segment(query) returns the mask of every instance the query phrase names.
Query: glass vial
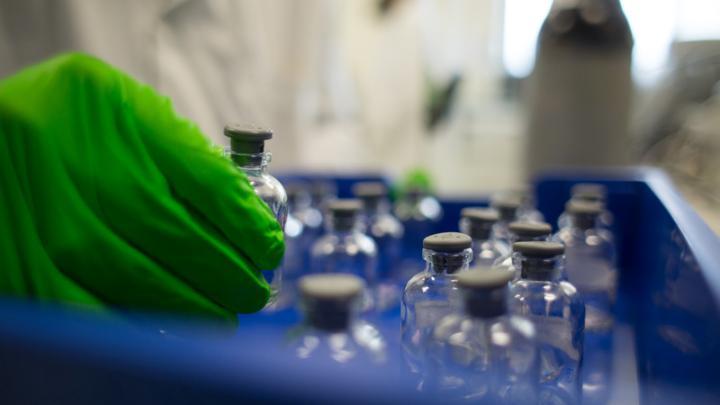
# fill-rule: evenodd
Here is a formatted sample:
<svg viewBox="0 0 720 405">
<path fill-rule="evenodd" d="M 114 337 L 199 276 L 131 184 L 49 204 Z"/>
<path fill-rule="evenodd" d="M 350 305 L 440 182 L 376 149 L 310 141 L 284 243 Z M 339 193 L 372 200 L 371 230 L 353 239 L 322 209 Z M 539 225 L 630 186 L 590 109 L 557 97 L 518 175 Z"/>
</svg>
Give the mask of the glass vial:
<svg viewBox="0 0 720 405">
<path fill-rule="evenodd" d="M 418 247 L 422 245 L 423 238 L 435 232 L 435 228 L 443 215 L 442 207 L 437 199 L 425 189 L 416 187 L 407 190 L 401 195 L 395 206 L 394 213 L 403 225 L 405 231 L 402 243 L 402 256 L 403 260 L 397 273 L 399 285 L 404 286 L 411 277 L 422 269 L 424 264 L 417 254 Z"/>
<path fill-rule="evenodd" d="M 558 277 L 564 251 L 564 246 L 558 242 L 516 242 L 513 246 L 521 271 L 521 279 L 511 283 L 511 298 L 513 313 L 527 317 L 535 325 L 539 346 L 540 368 L 540 382 L 546 386 L 545 392 L 555 392 L 561 398 L 579 399 L 579 368 L 582 363 L 584 336 L 585 308 L 583 300 L 573 285 L 565 281 L 560 281 Z"/>
<path fill-rule="evenodd" d="M 508 308 L 508 285 L 513 276 L 503 269 L 486 268 L 482 270 L 472 270 L 458 275 L 457 281 L 462 297 L 462 309 L 441 319 L 435 327 L 429 347 L 428 361 L 432 376 L 429 380 L 437 390 L 451 399 L 471 400 L 476 403 L 501 404 L 522 404 L 537 403 L 537 391 L 539 366 L 534 325 L 525 318 L 511 314 Z"/>
<path fill-rule="evenodd" d="M 229 156 L 236 166 L 246 174 L 248 180 L 258 196 L 264 201 L 274 214 L 281 227 L 285 230 L 288 209 L 286 192 L 282 184 L 267 171 L 272 155 L 265 151 L 265 142 L 271 139 L 273 135 L 271 131 L 261 128 L 239 124 L 231 124 L 224 127 L 224 135 L 230 138 Z M 274 305 L 282 284 L 282 269 L 264 269 L 263 274 L 270 284 L 271 290 L 271 297 L 268 305 Z"/>
<path fill-rule="evenodd" d="M 412 277 L 408 282 L 403 293 L 401 307 L 401 337 L 405 355 L 412 372 L 419 373 L 425 373 L 425 351 L 428 340 L 436 323 L 444 316 L 450 313 L 457 303 L 457 290 L 456 275 L 467 270 L 472 257 L 472 241 L 470 237 L 461 233 L 449 232 L 436 234 L 426 237 L 423 241 L 423 247 L 422 256 L 426 263 L 425 269 Z"/>
<path fill-rule="evenodd" d="M 614 320 L 613 309 L 617 292 L 617 281 L 616 252 L 612 234 L 606 229 L 600 226 L 599 219 L 603 211 L 600 203 L 572 199 L 566 206 L 566 213 L 568 220 L 568 225 L 560 230 L 554 238 L 565 245 L 566 262 L 565 267 L 568 280 L 576 286 L 583 296 L 586 306 L 586 319 L 585 324 L 587 332 L 608 333 L 612 330 Z"/>
<path fill-rule="evenodd" d="M 510 246 L 493 238 L 493 227 L 500 218 L 496 210 L 486 208 L 466 207 L 461 210 L 461 218 L 459 227 L 462 232 L 470 236 L 472 240 L 473 258 L 472 266 L 491 267 L 499 258 L 510 254 Z"/>
<path fill-rule="evenodd" d="M 301 309 L 304 316 L 303 323 L 291 332 L 293 353 L 300 359 L 328 359 L 339 364 L 354 363 L 377 365 L 384 363 L 386 359 L 386 342 L 376 327 L 364 321 L 359 320 L 358 315 L 364 283 L 359 277 L 347 274 L 318 274 L 304 276 L 300 279 L 298 286 L 301 302 Z"/>
<path fill-rule="evenodd" d="M 377 248 L 375 242 L 368 236 L 362 232 L 362 227 L 359 223 L 359 218 L 362 205 L 360 201 L 355 199 L 337 199 L 326 204 L 328 212 L 325 221 L 326 233 L 312 245 L 309 272 L 314 273 L 343 273 L 355 275 L 363 279 L 367 283 L 369 291 L 373 291 L 377 281 Z M 366 292 L 363 307 L 366 311 L 373 308 L 373 301 L 371 292 Z"/>
<path fill-rule="evenodd" d="M 382 182 L 358 182 L 353 187 L 353 193 L 363 203 L 363 213 L 362 218 L 365 231 L 375 242 L 378 249 L 378 281 L 375 292 L 376 310 L 382 310 L 398 307 L 400 299 L 400 289 L 397 282 L 397 275 L 392 273 L 397 271 L 400 267 L 402 240 L 404 232 L 404 226 L 392 215 L 387 188 Z"/>
<path fill-rule="evenodd" d="M 550 239 L 552 235 L 552 229 L 550 225 L 544 222 L 533 222 L 515 221 L 510 224 L 508 228 L 509 229 L 511 246 L 516 242 L 524 241 L 546 241 Z M 513 261 L 512 251 L 497 260 L 494 265 L 514 273 L 516 279 L 520 278 L 520 269 Z"/>
</svg>

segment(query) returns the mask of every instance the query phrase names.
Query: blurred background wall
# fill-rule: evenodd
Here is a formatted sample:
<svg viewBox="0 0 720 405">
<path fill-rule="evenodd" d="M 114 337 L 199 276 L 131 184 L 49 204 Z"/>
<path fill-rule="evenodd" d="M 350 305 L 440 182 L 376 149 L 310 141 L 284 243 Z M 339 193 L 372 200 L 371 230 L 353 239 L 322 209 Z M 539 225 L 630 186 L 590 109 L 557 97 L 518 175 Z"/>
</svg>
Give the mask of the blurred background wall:
<svg viewBox="0 0 720 405">
<path fill-rule="evenodd" d="M 170 96 L 179 112 L 193 119 L 213 141 L 223 145 L 222 126 L 228 121 L 244 121 L 274 128 L 276 135 L 270 146 L 275 170 L 383 171 L 396 176 L 413 167 L 428 168 L 440 193 L 458 195 L 518 186 L 527 179 L 528 137 L 533 135 L 533 115 L 552 102 L 552 90 L 543 89 L 533 98 L 528 97 L 540 30 L 549 13 L 577 3 L 604 3 L 595 0 L 533 0 L 123 0 L 0 0 L 0 77 L 64 50 L 82 50 L 107 60 Z M 623 0 L 618 2 L 627 20 L 632 38 L 627 138 L 627 164 L 659 164 L 671 170 L 713 214 L 718 197 L 718 155 L 720 103 L 716 86 L 720 77 L 720 2 L 713 0 Z M 553 58 L 547 70 L 558 72 Z M 603 13 L 581 16 L 590 21 Z"/>
</svg>

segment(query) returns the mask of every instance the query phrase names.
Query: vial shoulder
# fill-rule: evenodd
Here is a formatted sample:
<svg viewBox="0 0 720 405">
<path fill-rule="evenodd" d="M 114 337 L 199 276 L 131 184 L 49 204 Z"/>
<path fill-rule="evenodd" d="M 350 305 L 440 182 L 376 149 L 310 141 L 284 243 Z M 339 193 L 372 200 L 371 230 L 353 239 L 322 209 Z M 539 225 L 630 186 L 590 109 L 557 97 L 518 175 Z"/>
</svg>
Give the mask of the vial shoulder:
<svg viewBox="0 0 720 405">
<path fill-rule="evenodd" d="M 257 194 L 261 196 L 264 200 L 267 197 L 286 204 L 287 202 L 287 194 L 283 184 L 273 176 L 267 173 L 263 173 L 258 175 L 248 174 L 248 180 L 255 190 Z"/>
<path fill-rule="evenodd" d="M 436 275 L 428 271 L 424 271 L 414 275 L 406 284 L 403 294 L 405 299 L 413 299 L 425 296 L 432 296 L 436 298 L 441 297 L 449 297 L 452 291 L 458 289 L 455 277 Z"/>
<path fill-rule="evenodd" d="M 582 296 L 574 285 L 568 281 L 562 281 L 558 283 L 558 288 L 564 298 L 570 303 L 577 303 L 582 304 L 583 300 Z"/>
<path fill-rule="evenodd" d="M 516 299 L 541 299 L 547 301 L 557 302 L 558 301 L 575 302 L 582 299 L 580 294 L 572 284 L 566 281 L 555 282 L 537 281 L 521 279 L 512 283 L 510 288 L 511 296 Z"/>
<path fill-rule="evenodd" d="M 528 341 L 533 341 L 536 336 L 536 329 L 534 324 L 528 319 L 524 317 L 516 315 L 510 315 L 507 319 L 507 321 L 516 332 L 520 336 L 524 339 Z"/>
<path fill-rule="evenodd" d="M 422 288 L 426 286 L 430 277 L 430 273 L 426 271 L 421 272 L 417 273 L 410 278 L 406 285 L 404 290 L 406 294 L 420 292 Z"/>
<path fill-rule="evenodd" d="M 313 244 L 311 252 L 314 255 L 324 254 L 327 255 L 341 252 L 346 253 L 350 253 L 354 255 L 361 254 L 372 256 L 376 254 L 377 248 L 375 242 L 369 237 L 359 232 L 352 232 L 344 235 L 340 235 L 335 233 L 328 233 L 322 236 Z"/>
<path fill-rule="evenodd" d="M 491 346 L 503 347 L 527 345 L 532 346 L 536 335 L 535 328 L 532 322 L 520 316 L 513 315 L 490 319 L 473 318 L 456 313 L 443 316 L 433 330 L 433 339 L 437 341 L 451 342 L 456 344 L 463 343 L 471 346 L 480 341 L 484 341 Z"/>
<path fill-rule="evenodd" d="M 358 231 L 353 232 L 345 238 L 345 243 L 349 246 L 357 246 L 359 250 L 369 255 L 375 255 L 377 251 L 377 246 L 374 240 L 370 236 Z"/>
<path fill-rule="evenodd" d="M 382 214 L 371 219 L 368 225 L 368 229 L 369 233 L 378 238 L 390 237 L 400 239 L 404 234 L 404 227 L 398 219 L 389 214 Z"/>
</svg>

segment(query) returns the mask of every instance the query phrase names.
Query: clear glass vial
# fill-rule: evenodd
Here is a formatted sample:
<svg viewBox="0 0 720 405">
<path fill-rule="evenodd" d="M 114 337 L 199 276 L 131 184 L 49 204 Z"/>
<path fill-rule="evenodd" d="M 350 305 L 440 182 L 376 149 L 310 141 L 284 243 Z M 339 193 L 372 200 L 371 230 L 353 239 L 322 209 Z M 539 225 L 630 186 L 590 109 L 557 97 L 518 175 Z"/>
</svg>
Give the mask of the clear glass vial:
<svg viewBox="0 0 720 405">
<path fill-rule="evenodd" d="M 507 193 L 510 197 L 519 199 L 520 204 L 517 215 L 519 220 L 526 222 L 544 222 L 544 217 L 540 211 L 535 208 L 535 201 L 532 190 L 528 185 L 524 187 L 518 188 Z"/>
<path fill-rule="evenodd" d="M 304 225 L 307 233 L 312 238 L 320 237 L 324 232 L 325 225 L 323 212 L 326 211 L 327 203 L 336 198 L 336 191 L 334 185 L 329 181 L 324 181 L 318 180 L 305 185 L 309 200 L 308 204 L 298 208 L 297 216 L 300 218 Z"/>
<path fill-rule="evenodd" d="M 304 316 L 303 324 L 291 331 L 292 346 L 295 356 L 301 359 L 328 359 L 339 364 L 354 363 L 377 365 L 384 363 L 386 359 L 386 343 L 378 329 L 368 322 L 359 320 L 358 315 L 364 283 L 359 277 L 347 274 L 317 274 L 304 276 L 300 279 L 298 286 L 301 302 L 301 310 Z"/>
<path fill-rule="evenodd" d="M 539 365 L 534 325 L 525 318 L 511 314 L 508 308 L 508 285 L 513 276 L 503 269 L 486 268 L 481 270 L 473 269 L 458 275 L 457 281 L 462 297 L 462 309 L 441 319 L 434 329 L 428 352 L 428 361 L 432 376 L 427 383 L 432 383 L 434 389 L 446 395 L 448 399 L 467 399 L 476 403 L 499 404 L 522 404 L 537 403 L 537 393 Z"/>
<path fill-rule="evenodd" d="M 378 281 L 375 294 L 376 302 L 376 309 L 381 310 L 392 308 L 397 308 L 400 298 L 400 290 L 393 273 L 399 269 L 402 250 L 402 239 L 404 232 L 404 228 L 400 221 L 392 215 L 387 188 L 382 182 L 358 182 L 352 188 L 354 194 L 363 204 L 363 218 L 365 233 L 375 241 L 378 249 Z"/>
<path fill-rule="evenodd" d="M 459 226 L 460 230 L 471 237 L 474 258 L 471 265 L 484 267 L 491 266 L 501 257 L 510 254 L 510 246 L 493 238 L 492 229 L 499 219 L 499 215 L 495 209 L 472 207 L 466 207 L 461 210 L 461 218 Z"/>
<path fill-rule="evenodd" d="M 491 202 L 491 207 L 495 209 L 499 214 L 499 219 L 495 225 L 493 231 L 493 237 L 498 240 L 506 244 L 510 245 L 510 237 L 509 224 L 520 219 L 519 215 L 521 206 L 521 200 L 517 196 L 505 194 L 501 194 L 493 198 Z"/>
<path fill-rule="evenodd" d="M 423 241 L 423 247 L 422 256 L 426 263 L 425 269 L 412 277 L 408 282 L 403 293 L 401 307 L 401 337 L 405 355 L 411 370 L 417 373 L 425 373 L 425 352 L 427 341 L 430 336 L 435 325 L 442 317 L 450 313 L 457 304 L 457 288 L 456 275 L 467 270 L 472 257 L 472 240 L 468 235 L 452 232 L 435 234 L 427 237 Z"/>
<path fill-rule="evenodd" d="M 605 333 L 612 329 L 614 320 L 613 309 L 617 291 L 617 282 L 616 251 L 612 235 L 608 230 L 600 225 L 599 218 L 602 214 L 602 204 L 595 202 L 591 202 L 573 199 L 567 204 L 566 211 L 568 218 L 568 225 L 560 230 L 553 238 L 564 244 L 566 260 L 565 269 L 569 281 L 575 285 L 583 296 L 586 306 L 586 319 L 585 323 L 587 331 Z"/>
<path fill-rule="evenodd" d="M 530 241 L 532 242 L 517 242 L 513 246 L 521 271 L 521 279 L 513 282 L 511 286 L 511 306 L 514 313 L 528 318 L 535 325 L 538 340 L 540 361 L 540 382 L 560 388 L 573 398 L 579 396 L 579 369 L 582 362 L 584 335 L 585 307 L 581 296 L 571 283 L 557 279 L 565 247 L 561 244 L 554 242 Z"/>
<path fill-rule="evenodd" d="M 426 190 L 418 187 L 406 190 L 397 201 L 394 208 L 394 213 L 404 226 L 404 236 L 402 240 L 402 256 L 403 260 L 396 274 L 398 284 L 403 287 L 411 277 L 422 269 L 424 264 L 417 254 L 418 246 L 421 246 L 424 237 L 435 232 L 435 228 L 443 215 L 442 207 L 438 200 Z"/>
<path fill-rule="evenodd" d="M 230 138 L 229 156 L 236 166 L 245 173 L 256 193 L 268 206 L 284 230 L 288 212 L 286 191 L 281 183 L 267 171 L 271 158 L 271 154 L 265 151 L 265 142 L 271 139 L 273 135 L 271 131 L 266 129 L 239 124 L 230 124 L 224 127 L 224 135 Z M 274 304 L 282 282 L 282 269 L 275 270 L 267 269 L 262 273 L 270 283 L 272 293 L 269 305 Z"/>
<path fill-rule="evenodd" d="M 606 209 L 607 199 L 607 189 L 604 185 L 595 183 L 577 183 L 570 190 L 571 200 L 599 203 L 602 207 L 602 212 L 598 217 L 598 225 L 609 230 L 613 226 L 614 220 L 612 213 Z M 570 220 L 570 215 L 565 211 L 558 219 L 558 225 L 559 229 L 569 226 Z"/>
<path fill-rule="evenodd" d="M 374 240 L 362 232 L 362 227 L 359 223 L 359 217 L 362 206 L 361 201 L 354 199 L 339 199 L 327 203 L 328 214 L 325 221 L 326 233 L 312 245 L 309 272 L 314 273 L 341 273 L 352 274 L 362 278 L 372 291 L 375 287 L 377 280 L 377 248 Z M 373 302 L 370 292 L 365 296 L 364 309 L 369 311 L 373 306 Z"/>
<path fill-rule="evenodd" d="M 509 224 L 510 239 L 511 245 L 520 241 L 546 241 L 550 239 L 552 235 L 552 229 L 550 225 L 544 222 L 515 221 Z M 513 252 L 511 251 L 500 258 L 493 263 L 494 265 L 510 271 L 515 274 L 515 279 L 520 278 L 520 268 L 513 263 Z"/>
<path fill-rule="evenodd" d="M 297 281 L 305 272 L 308 262 L 309 255 L 307 253 L 310 247 L 310 240 L 303 223 L 297 216 L 297 207 L 309 200 L 304 190 L 300 189 L 295 184 L 289 184 L 286 188 L 288 199 L 288 213 L 284 230 L 285 236 L 285 254 L 280 268 L 282 276 L 282 286 L 274 303 L 266 308 L 266 310 L 282 310 L 290 307 L 295 304 L 297 297 Z"/>
</svg>

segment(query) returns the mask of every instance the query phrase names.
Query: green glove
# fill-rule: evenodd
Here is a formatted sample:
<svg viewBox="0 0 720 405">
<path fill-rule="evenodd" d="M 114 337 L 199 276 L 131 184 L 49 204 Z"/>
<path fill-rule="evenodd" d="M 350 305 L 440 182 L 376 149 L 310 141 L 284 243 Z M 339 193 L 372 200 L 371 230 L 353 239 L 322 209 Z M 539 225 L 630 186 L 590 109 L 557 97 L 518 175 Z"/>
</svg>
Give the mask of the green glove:
<svg viewBox="0 0 720 405">
<path fill-rule="evenodd" d="M 277 268 L 284 252 L 283 232 L 268 208 L 255 194 L 247 179 L 213 148 L 193 123 L 176 116 L 168 99 L 97 59 L 79 54 L 66 54 L 32 67 L 0 82 L 0 294 L 76 304 L 94 308 L 117 307 L 186 314 L 235 323 L 237 312 L 248 313 L 263 308 L 271 292 L 259 269 Z"/>
</svg>

